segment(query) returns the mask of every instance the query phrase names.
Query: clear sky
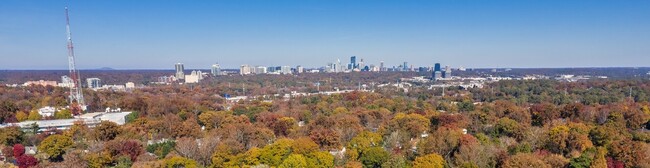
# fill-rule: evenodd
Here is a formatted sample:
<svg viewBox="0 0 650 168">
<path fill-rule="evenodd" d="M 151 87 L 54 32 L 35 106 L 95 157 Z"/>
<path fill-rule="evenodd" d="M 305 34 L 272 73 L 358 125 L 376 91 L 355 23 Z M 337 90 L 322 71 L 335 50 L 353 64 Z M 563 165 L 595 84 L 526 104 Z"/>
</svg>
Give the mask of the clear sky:
<svg viewBox="0 0 650 168">
<path fill-rule="evenodd" d="M 173 69 L 176 62 L 183 62 L 187 69 L 208 69 L 215 61 L 227 68 L 235 68 L 242 64 L 259 65 L 280 65 L 320 67 L 340 59 L 344 63 L 349 63 L 349 56 L 355 55 L 369 64 L 377 65 L 383 60 L 387 66 L 398 65 L 405 61 L 415 66 L 431 66 L 436 62 L 455 67 L 623 67 L 650 66 L 650 0 L 516 0 L 506 1 L 484 0 L 407 0 L 384 1 L 376 0 L 226 0 L 208 1 L 142 0 L 80 1 L 45 0 L 41 1 L 21 0 L 2 0 L 0 4 L 0 69 L 67 69 L 64 5 L 69 4 L 72 29 L 77 55 L 77 67 L 81 69 L 108 67 L 119 69 Z"/>
</svg>

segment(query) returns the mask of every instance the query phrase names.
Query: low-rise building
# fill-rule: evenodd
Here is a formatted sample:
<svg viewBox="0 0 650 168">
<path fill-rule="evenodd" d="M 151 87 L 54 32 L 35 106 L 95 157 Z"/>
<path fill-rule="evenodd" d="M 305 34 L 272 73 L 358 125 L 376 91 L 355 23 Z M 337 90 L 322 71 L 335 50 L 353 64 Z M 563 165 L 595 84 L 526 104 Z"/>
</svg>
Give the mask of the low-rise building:
<svg viewBox="0 0 650 168">
<path fill-rule="evenodd" d="M 33 85 L 44 86 L 58 86 L 58 85 L 56 81 L 50 81 L 40 80 L 38 81 L 28 81 L 23 84 L 23 86 L 29 86 Z"/>
<path fill-rule="evenodd" d="M 76 122 L 82 122 L 89 127 L 94 127 L 102 121 L 108 121 L 113 122 L 119 125 L 124 125 L 126 122 L 126 116 L 133 112 L 95 112 L 93 113 L 87 113 L 72 119 L 43 120 L 33 121 L 26 121 L 15 123 L 0 124 L 0 128 L 11 127 L 19 127 L 25 130 L 33 129 L 33 126 L 38 126 L 38 132 L 46 131 L 51 129 L 64 130 L 69 129 Z"/>
<path fill-rule="evenodd" d="M 125 85 L 126 89 L 134 89 L 135 88 L 135 84 L 132 82 L 127 82 Z"/>
<path fill-rule="evenodd" d="M 55 108 L 50 106 L 45 106 L 47 107 L 43 107 L 39 109 L 38 110 L 39 115 L 41 115 L 43 117 L 50 117 L 55 115 L 53 114 L 57 111 L 59 111 Z"/>
</svg>

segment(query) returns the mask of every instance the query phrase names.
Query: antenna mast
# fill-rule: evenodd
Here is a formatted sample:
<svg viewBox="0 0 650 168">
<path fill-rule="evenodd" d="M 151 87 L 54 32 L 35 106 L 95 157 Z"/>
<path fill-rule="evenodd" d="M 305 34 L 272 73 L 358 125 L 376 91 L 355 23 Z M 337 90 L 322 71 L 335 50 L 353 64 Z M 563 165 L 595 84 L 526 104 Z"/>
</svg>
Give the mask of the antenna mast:
<svg viewBox="0 0 650 168">
<path fill-rule="evenodd" d="M 79 114 L 81 111 L 85 110 L 85 104 L 82 92 L 80 79 L 80 75 L 76 68 L 75 63 L 75 59 L 73 43 L 71 38 L 70 21 L 68 13 L 68 8 L 66 5 L 65 9 L 66 23 L 67 45 L 68 54 L 69 70 L 69 74 L 73 84 L 70 88 L 70 93 L 69 98 L 71 111 L 75 114 Z"/>
</svg>

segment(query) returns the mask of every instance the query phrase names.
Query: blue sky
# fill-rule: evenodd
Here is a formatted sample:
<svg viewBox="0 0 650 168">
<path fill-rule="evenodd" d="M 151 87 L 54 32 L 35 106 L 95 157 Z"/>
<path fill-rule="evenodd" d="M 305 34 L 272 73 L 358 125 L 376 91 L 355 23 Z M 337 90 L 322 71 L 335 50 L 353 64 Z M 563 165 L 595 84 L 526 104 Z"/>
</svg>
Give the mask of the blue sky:
<svg viewBox="0 0 650 168">
<path fill-rule="evenodd" d="M 235 68 L 242 64 L 261 65 L 281 65 L 319 67 L 340 59 L 345 64 L 353 54 L 367 63 L 378 65 L 381 60 L 387 65 L 398 65 L 405 61 L 415 66 L 431 66 L 436 62 L 455 67 L 625 67 L 650 66 L 650 0 L 589 0 L 514 0 L 510 1 L 492 0 L 397 1 L 363 0 L 266 0 L 176 1 L 172 0 L 104 1 L 60 1 L 0 0 L 0 69 L 67 69 L 64 6 L 69 5 L 78 69 L 109 67 L 120 69 L 173 69 L 173 63 L 182 62 L 187 69 L 206 68 L 216 62 L 227 68 Z"/>
</svg>

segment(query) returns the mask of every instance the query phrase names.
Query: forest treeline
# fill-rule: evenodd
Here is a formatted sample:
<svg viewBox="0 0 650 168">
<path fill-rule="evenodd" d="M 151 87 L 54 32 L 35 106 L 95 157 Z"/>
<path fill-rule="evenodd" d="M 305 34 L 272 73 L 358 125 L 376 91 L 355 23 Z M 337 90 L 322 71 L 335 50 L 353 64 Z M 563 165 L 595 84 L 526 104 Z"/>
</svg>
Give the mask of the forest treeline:
<svg viewBox="0 0 650 168">
<path fill-rule="evenodd" d="M 169 85 L 140 88 L 129 92 L 99 91 L 85 90 L 86 98 L 92 109 L 119 107 L 132 112 L 124 126 L 106 121 L 92 128 L 78 122 L 68 130 L 37 133 L 33 130 L 10 127 L 0 129 L 0 142 L 6 165 L 14 162 L 20 167 L 275 167 L 456 167 L 473 168 L 496 167 L 510 168 L 521 167 L 650 167 L 650 102 L 650 80 L 591 80 L 576 82 L 560 82 L 552 80 L 516 80 L 491 83 L 482 88 L 465 89 L 450 87 L 444 90 L 415 87 L 405 90 L 394 87 L 375 88 L 375 92 L 354 92 L 342 94 L 295 97 L 286 100 L 279 98 L 228 102 L 221 96 L 228 92 L 237 93 L 238 86 L 229 86 L 229 82 L 205 82 L 195 85 Z M 5 123 L 41 119 L 69 118 L 68 111 L 63 111 L 53 117 L 43 118 L 34 110 L 46 106 L 62 107 L 67 105 L 64 88 L 35 86 L 20 88 L 0 87 L 0 122 Z M 256 85 L 248 79 L 249 93 L 277 93 L 278 86 L 298 82 L 279 79 L 260 80 Z M 35 146 L 39 150 L 35 155 L 25 154 L 25 146 Z"/>
</svg>

